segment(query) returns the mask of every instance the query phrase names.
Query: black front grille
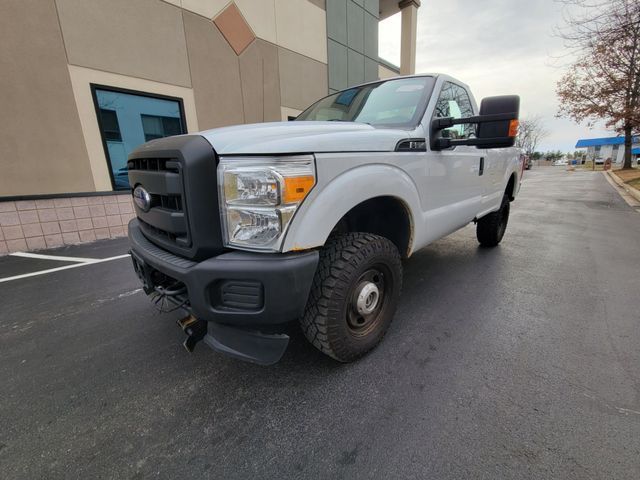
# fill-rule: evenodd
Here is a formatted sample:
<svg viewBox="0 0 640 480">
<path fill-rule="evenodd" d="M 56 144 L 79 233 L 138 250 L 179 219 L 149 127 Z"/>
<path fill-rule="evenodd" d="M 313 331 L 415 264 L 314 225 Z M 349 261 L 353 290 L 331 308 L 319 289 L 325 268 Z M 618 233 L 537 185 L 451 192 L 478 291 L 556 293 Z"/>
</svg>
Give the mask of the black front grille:
<svg viewBox="0 0 640 480">
<path fill-rule="evenodd" d="M 129 157 L 128 164 L 130 185 L 134 189 L 139 185 L 149 193 L 151 198 L 150 208 L 145 211 L 135 204 L 136 213 L 140 221 L 141 230 L 148 239 L 157 245 L 173 253 L 192 259 L 206 258 L 220 252 L 222 248 L 218 207 L 215 153 L 210 145 L 203 137 L 186 135 L 155 140 L 144 145 L 133 151 Z"/>
<path fill-rule="evenodd" d="M 174 158 L 133 158 L 128 161 L 129 176 L 132 189 L 140 185 L 150 194 L 151 200 L 150 209 L 146 212 L 138 208 L 137 212 L 140 219 L 142 228 L 148 236 L 162 243 L 166 246 L 191 247 L 191 239 L 186 216 L 183 209 L 184 183 L 182 177 L 182 168 L 180 162 Z"/>
<path fill-rule="evenodd" d="M 136 158 L 128 160 L 128 166 L 129 170 L 161 171 L 167 171 L 177 173 L 179 173 L 179 165 L 176 159 L 158 158 Z"/>
</svg>

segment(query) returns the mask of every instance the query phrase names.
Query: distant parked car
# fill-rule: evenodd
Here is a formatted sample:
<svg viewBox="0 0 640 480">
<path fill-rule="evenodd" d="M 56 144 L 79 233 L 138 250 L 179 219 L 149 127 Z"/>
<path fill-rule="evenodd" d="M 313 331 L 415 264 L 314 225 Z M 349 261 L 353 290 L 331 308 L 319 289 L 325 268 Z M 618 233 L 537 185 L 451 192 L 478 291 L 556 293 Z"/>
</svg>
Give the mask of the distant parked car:
<svg viewBox="0 0 640 480">
<path fill-rule="evenodd" d="M 556 160 L 551 164 L 554 166 L 567 166 L 568 164 L 567 160 L 565 159 L 558 159 L 560 160 Z"/>
</svg>

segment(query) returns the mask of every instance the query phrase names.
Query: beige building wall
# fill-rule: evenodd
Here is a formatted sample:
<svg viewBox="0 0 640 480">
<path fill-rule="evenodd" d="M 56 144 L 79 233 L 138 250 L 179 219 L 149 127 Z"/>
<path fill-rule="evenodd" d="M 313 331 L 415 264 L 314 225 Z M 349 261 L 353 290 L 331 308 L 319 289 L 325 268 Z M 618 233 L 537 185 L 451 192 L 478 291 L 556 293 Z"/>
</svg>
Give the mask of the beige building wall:
<svg viewBox="0 0 640 480">
<path fill-rule="evenodd" d="M 188 132 L 241 123 L 285 120 L 328 93 L 325 0 L 62 0 L 18 0 L 0 2 L 0 89 L 3 101 L 3 126 L 0 130 L 0 144 L 4 146 L 0 164 L 0 253 L 39 249 L 125 235 L 127 222 L 133 214 L 129 193 L 113 194 L 109 170 L 91 89 L 93 84 L 182 99 Z M 81 192 L 89 193 L 71 198 L 46 198 L 53 194 L 68 194 Z"/>
<path fill-rule="evenodd" d="M 61 32 L 59 28 L 55 6 L 53 1 L 25 0 L 0 2 L 0 94 L 2 110 L 0 134 L 1 153 L 0 158 L 0 196 L 89 191 L 94 190 L 94 184 L 72 91 Z"/>
<path fill-rule="evenodd" d="M 172 5 L 156 0 L 81 0 L 56 0 L 57 7 L 69 63 L 75 65 L 176 85 L 190 87 L 191 84 L 181 10 Z"/>
<path fill-rule="evenodd" d="M 189 12 L 184 12 L 184 23 L 189 55 L 196 106 L 201 129 L 208 129 L 226 125 L 244 123 L 242 93 L 240 87 L 240 78 L 238 57 L 219 31 L 210 20 Z"/>
<path fill-rule="evenodd" d="M 290 50 L 279 47 L 278 54 L 280 77 L 280 86 L 282 106 L 302 110 L 310 105 L 320 98 L 328 94 L 327 64 L 323 63 L 301 55 Z"/>
<path fill-rule="evenodd" d="M 385 79 L 395 77 L 400 75 L 399 72 L 393 70 L 379 63 L 378 68 L 378 75 L 380 79 Z"/>
</svg>

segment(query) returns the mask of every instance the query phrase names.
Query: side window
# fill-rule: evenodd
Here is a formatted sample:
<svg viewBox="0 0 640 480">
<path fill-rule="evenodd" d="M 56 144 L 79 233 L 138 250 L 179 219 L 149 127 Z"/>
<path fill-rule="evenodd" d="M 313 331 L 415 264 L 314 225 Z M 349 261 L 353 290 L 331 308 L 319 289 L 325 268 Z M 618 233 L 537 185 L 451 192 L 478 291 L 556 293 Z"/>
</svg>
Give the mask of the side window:
<svg viewBox="0 0 640 480">
<path fill-rule="evenodd" d="M 449 82 L 445 82 L 440 93 L 436 106 L 434 117 L 437 118 L 447 117 L 460 118 L 472 116 L 474 115 L 473 109 L 470 98 L 466 90 L 462 87 L 456 84 Z M 442 130 L 442 136 L 447 138 L 458 139 L 466 139 L 475 136 L 476 132 L 476 126 L 471 123 L 466 125 L 456 125 L 448 129 Z"/>
</svg>

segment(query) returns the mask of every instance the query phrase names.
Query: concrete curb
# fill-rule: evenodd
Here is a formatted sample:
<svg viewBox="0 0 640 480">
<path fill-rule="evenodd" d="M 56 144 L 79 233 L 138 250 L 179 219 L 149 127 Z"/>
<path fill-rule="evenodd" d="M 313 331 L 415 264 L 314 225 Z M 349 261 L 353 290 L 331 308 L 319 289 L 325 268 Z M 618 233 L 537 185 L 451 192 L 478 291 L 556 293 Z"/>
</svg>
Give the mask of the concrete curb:
<svg viewBox="0 0 640 480">
<path fill-rule="evenodd" d="M 610 171 L 605 171 L 613 181 L 621 188 L 640 203 L 640 190 L 636 189 L 637 188 L 632 187 L 624 182 L 613 172 L 609 170 Z"/>
</svg>

